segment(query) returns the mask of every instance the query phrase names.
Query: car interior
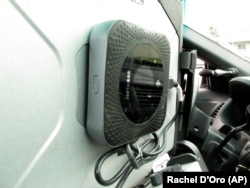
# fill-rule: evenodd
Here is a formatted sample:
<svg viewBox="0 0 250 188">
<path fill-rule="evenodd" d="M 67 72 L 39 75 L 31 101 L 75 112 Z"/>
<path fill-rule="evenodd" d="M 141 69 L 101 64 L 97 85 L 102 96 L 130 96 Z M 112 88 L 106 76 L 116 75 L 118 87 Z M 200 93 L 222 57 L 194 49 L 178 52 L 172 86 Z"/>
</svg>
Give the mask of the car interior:
<svg viewBox="0 0 250 188">
<path fill-rule="evenodd" d="M 0 115 L 0 187 L 9 188 L 72 188 L 95 187 L 163 187 L 164 174 L 172 172 L 250 172 L 250 62 L 206 37 L 184 23 L 186 0 L 160 0 L 156 1 L 134 0 L 100 0 L 82 1 L 78 0 L 48 1 L 5 0 L 0 2 L 0 39 L 1 43 L 0 66 L 0 104 L 2 108 Z"/>
<path fill-rule="evenodd" d="M 187 28 L 187 35 L 184 34 L 184 46 L 185 46 L 197 49 L 199 58 L 203 60 L 204 64 L 201 70 L 197 65 L 198 75 L 201 84 L 193 90 L 196 92 L 195 100 L 189 121 L 188 130 L 188 136 L 200 149 L 209 171 L 235 171 L 247 169 L 249 168 L 242 164 L 248 164 L 249 154 L 248 150 L 249 146 L 249 134 L 248 117 L 249 101 L 247 96 L 249 92 L 248 90 L 249 80 L 247 64 L 243 59 L 231 53 L 219 46 L 214 46 L 216 48 L 220 48 L 220 54 L 214 53 L 205 49 L 201 44 L 214 45 L 214 43 L 204 38 L 200 38 L 200 34 L 197 33 L 189 28 Z"/>
</svg>

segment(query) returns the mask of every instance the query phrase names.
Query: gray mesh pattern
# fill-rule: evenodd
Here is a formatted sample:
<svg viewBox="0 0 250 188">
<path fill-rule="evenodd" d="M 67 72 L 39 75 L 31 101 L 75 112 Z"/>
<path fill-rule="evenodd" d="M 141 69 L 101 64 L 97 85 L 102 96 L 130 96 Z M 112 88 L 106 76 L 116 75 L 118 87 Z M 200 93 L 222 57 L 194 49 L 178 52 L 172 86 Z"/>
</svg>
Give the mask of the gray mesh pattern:
<svg viewBox="0 0 250 188">
<path fill-rule="evenodd" d="M 108 143 L 113 146 L 119 146 L 134 140 L 142 136 L 156 131 L 161 127 L 165 119 L 167 103 L 168 84 L 169 74 L 170 52 L 170 48 L 168 40 L 164 35 L 146 30 L 133 24 L 123 21 L 117 21 L 112 27 L 109 33 L 108 43 L 106 73 L 105 94 L 104 125 L 104 134 Z M 151 45 L 159 54 L 163 63 L 164 79 L 163 93 L 158 107 L 152 117 L 147 121 L 140 124 L 136 124 L 130 121 L 123 112 L 120 102 L 119 95 L 119 79 L 123 64 L 130 50 L 139 44 L 143 44 L 144 43 Z"/>
</svg>

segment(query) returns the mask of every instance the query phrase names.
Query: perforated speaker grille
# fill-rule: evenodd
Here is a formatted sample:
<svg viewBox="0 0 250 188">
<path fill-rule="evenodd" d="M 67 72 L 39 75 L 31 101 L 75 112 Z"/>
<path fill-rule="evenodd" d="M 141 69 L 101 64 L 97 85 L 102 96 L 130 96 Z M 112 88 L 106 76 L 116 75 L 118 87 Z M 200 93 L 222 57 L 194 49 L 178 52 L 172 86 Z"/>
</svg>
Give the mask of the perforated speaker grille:
<svg viewBox="0 0 250 188">
<path fill-rule="evenodd" d="M 106 65 L 105 81 L 104 116 L 104 135 L 107 142 L 112 146 L 118 146 L 129 142 L 149 133 L 151 133 L 159 129 L 162 125 L 165 119 L 167 104 L 168 83 L 169 73 L 170 49 L 169 43 L 164 35 L 146 30 L 136 25 L 123 21 L 117 21 L 112 27 L 109 32 L 108 41 Z M 162 71 L 161 92 L 158 97 L 157 105 L 154 112 L 151 112 L 144 121 L 138 121 L 140 122 L 133 121 L 127 116 L 121 103 L 121 95 L 119 95 L 120 89 L 120 79 L 124 64 L 132 50 L 139 45 L 143 45 L 145 44 L 152 47 L 157 53 L 161 62 Z M 150 91 L 154 92 L 154 86 Z M 152 67 L 149 63 L 148 68 Z M 143 82 L 141 87 L 143 87 Z"/>
</svg>

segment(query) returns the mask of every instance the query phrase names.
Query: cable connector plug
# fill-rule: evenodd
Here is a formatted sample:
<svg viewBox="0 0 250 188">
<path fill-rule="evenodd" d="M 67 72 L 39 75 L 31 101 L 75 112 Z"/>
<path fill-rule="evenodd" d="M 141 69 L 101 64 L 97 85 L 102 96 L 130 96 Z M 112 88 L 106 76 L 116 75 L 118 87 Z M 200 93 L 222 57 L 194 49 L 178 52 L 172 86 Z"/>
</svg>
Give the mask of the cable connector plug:
<svg viewBox="0 0 250 188">
<path fill-rule="evenodd" d="M 183 91 L 180 85 L 178 83 L 177 90 L 178 98 L 179 102 L 183 102 L 184 98 L 183 93 Z"/>
<path fill-rule="evenodd" d="M 170 77 L 168 84 L 168 89 L 172 89 L 173 87 L 177 87 L 178 86 L 178 82 L 175 80 L 171 78 Z"/>
<path fill-rule="evenodd" d="M 183 91 L 179 83 L 175 80 L 171 78 L 169 79 L 168 88 L 171 89 L 174 87 L 177 89 L 178 100 L 179 102 L 183 102 L 184 98 L 183 93 Z"/>
</svg>

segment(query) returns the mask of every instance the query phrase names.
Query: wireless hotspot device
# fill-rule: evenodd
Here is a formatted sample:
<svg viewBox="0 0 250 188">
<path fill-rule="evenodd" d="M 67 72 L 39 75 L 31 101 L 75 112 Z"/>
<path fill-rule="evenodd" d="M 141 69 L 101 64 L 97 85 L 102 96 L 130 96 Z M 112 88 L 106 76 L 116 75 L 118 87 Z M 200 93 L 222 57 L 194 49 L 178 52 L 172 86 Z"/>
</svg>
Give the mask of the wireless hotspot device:
<svg viewBox="0 0 250 188">
<path fill-rule="evenodd" d="M 121 20 L 115 20 L 102 23 L 94 27 L 91 33 L 89 44 L 89 69 L 87 119 L 87 132 L 92 139 L 102 144 L 108 145 L 110 147 L 117 147 L 133 141 L 147 134 L 157 131 L 162 125 L 165 119 L 167 106 L 167 101 L 170 55 L 170 47 L 167 38 L 162 34 L 145 29 L 137 25 Z"/>
</svg>

